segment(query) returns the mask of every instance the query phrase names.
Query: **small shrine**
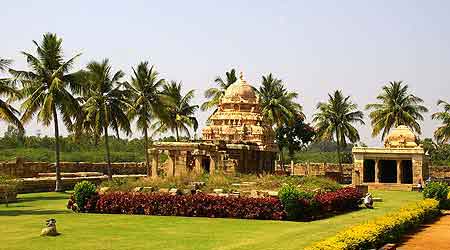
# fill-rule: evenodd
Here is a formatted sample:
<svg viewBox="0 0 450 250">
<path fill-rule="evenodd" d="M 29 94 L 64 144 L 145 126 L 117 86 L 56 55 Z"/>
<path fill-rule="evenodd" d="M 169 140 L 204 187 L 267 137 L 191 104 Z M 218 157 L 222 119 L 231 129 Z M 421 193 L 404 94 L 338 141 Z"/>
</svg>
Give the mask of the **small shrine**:
<svg viewBox="0 0 450 250">
<path fill-rule="evenodd" d="M 254 88 L 245 81 L 241 72 L 239 79 L 227 88 L 215 112 L 209 117 L 207 125 L 202 130 L 202 140 L 198 142 L 155 142 L 150 152 L 153 156 L 152 175 L 157 176 L 159 154 L 165 152 L 169 158 L 164 167 L 168 176 L 181 175 L 186 172 L 207 173 L 213 174 L 218 171 L 229 173 L 261 173 L 265 172 L 269 173 L 275 171 L 275 161 L 278 148 L 274 141 L 274 131 L 265 121 L 261 112 L 259 98 Z"/>
<path fill-rule="evenodd" d="M 354 161 L 354 168 L 352 178 L 353 185 L 366 184 L 393 184 L 412 184 L 416 185 L 423 182 L 428 176 L 428 168 L 427 161 L 424 150 L 421 145 L 417 145 L 417 139 L 414 133 L 407 126 L 401 125 L 391 131 L 385 140 L 383 148 L 367 147 L 354 147 L 352 150 Z"/>
</svg>

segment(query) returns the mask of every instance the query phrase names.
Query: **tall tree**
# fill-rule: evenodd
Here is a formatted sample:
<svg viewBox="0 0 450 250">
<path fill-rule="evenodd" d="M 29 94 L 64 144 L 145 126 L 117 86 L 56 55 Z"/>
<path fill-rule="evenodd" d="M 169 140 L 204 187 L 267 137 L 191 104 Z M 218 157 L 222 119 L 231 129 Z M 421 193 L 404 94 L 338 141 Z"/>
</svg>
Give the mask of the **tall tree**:
<svg viewBox="0 0 450 250">
<path fill-rule="evenodd" d="M 276 78 L 270 73 L 266 76 L 262 76 L 262 84 L 257 91 L 260 97 L 260 101 L 263 115 L 267 120 L 271 126 L 275 126 L 279 127 L 283 124 L 291 122 L 299 117 L 304 117 L 304 114 L 302 112 L 302 106 L 294 101 L 298 97 L 297 93 L 288 91 L 281 80 Z"/>
<path fill-rule="evenodd" d="M 270 72 L 267 76 L 262 76 L 262 83 L 259 89 L 256 90 L 260 98 L 260 103 L 263 115 L 270 126 L 275 127 L 275 131 L 278 133 L 282 132 L 277 130 L 286 124 L 293 125 L 297 119 L 304 119 L 304 115 L 302 112 L 302 106 L 294 101 L 298 97 L 297 93 L 288 91 L 281 79 L 275 78 Z M 280 150 L 280 159 L 282 168 L 284 169 L 284 159 L 283 150 Z M 278 139 L 280 139 L 281 134 L 277 134 Z"/>
<path fill-rule="evenodd" d="M 445 143 L 450 141 L 450 105 L 449 103 L 442 100 L 439 100 L 437 103 L 438 106 L 442 105 L 444 110 L 444 111 L 434 113 L 432 116 L 432 119 L 441 121 L 442 125 L 437 128 L 434 132 L 435 139 L 440 143 Z"/>
<path fill-rule="evenodd" d="M 59 130 L 58 111 L 66 126 L 70 125 L 71 119 L 79 110 L 79 105 L 77 101 L 73 96 L 71 90 L 77 89 L 78 85 L 73 74 L 68 73 L 72 66 L 75 60 L 81 54 L 78 54 L 68 60 L 64 60 L 62 49 L 62 39 L 54 34 L 48 33 L 44 35 L 41 43 L 33 42 L 36 47 L 36 56 L 26 52 L 21 52 L 26 58 L 30 71 L 22 71 L 10 69 L 9 71 L 13 76 L 15 80 L 20 81 L 22 85 L 21 96 L 25 99 L 21 106 L 23 113 L 21 120 L 24 123 L 28 123 L 37 112 L 37 120 L 41 122 L 46 126 L 49 126 L 53 119 L 55 140 L 55 149 L 56 161 L 55 165 L 56 173 L 56 191 L 62 191 L 60 168 L 60 145 Z"/>
<path fill-rule="evenodd" d="M 225 90 L 232 84 L 237 81 L 237 78 L 235 69 L 231 69 L 230 71 L 225 73 L 227 75 L 226 76 L 225 80 L 219 76 L 218 75 L 214 81 L 216 83 L 217 87 L 210 88 L 206 90 L 204 94 L 205 98 L 209 99 L 208 101 L 204 102 L 201 106 L 201 110 L 205 111 L 213 108 L 217 108 L 218 105 L 221 99 L 224 95 L 225 94 Z"/>
<path fill-rule="evenodd" d="M 319 102 L 317 105 L 318 112 L 314 114 L 313 121 L 315 123 L 317 140 L 330 140 L 335 139 L 337 144 L 337 151 L 339 164 L 341 173 L 343 172 L 341 156 L 341 149 L 347 145 L 347 140 L 354 143 L 360 140 L 359 132 L 352 124 L 364 124 L 363 117 L 363 113 L 357 109 L 357 105 L 350 100 L 350 96 L 344 96 L 340 90 L 336 90 L 333 94 L 328 94 L 328 102 Z"/>
<path fill-rule="evenodd" d="M 379 102 L 366 105 L 366 109 L 371 111 L 369 115 L 371 119 L 371 123 L 373 128 L 372 132 L 372 136 L 378 136 L 381 132 L 382 136 L 382 141 L 388 134 L 391 129 L 400 125 L 404 125 L 416 132 L 420 134 L 421 130 L 420 124 L 417 122 L 423 120 L 422 112 L 428 112 L 428 109 L 422 105 L 423 101 L 422 99 L 410 93 L 407 84 L 405 84 L 401 81 L 395 81 L 388 84 L 382 88 L 382 93 L 376 97 Z"/>
<path fill-rule="evenodd" d="M 0 99 L 0 119 L 5 121 L 13 125 L 19 129 L 20 133 L 24 134 L 24 129 L 22 124 L 18 117 L 21 113 L 13 107 L 6 101 Z M 12 100 L 17 98 L 20 96 L 20 92 L 17 90 L 15 82 L 10 79 L 0 78 L 0 97 L 4 96 Z M 10 60 L 0 58 L 0 72 L 5 72 L 8 68 L 11 62 Z"/>
<path fill-rule="evenodd" d="M 148 153 L 148 130 L 151 125 L 152 121 L 158 114 L 162 112 L 162 103 L 160 89 L 166 80 L 159 78 L 159 74 L 153 66 L 149 66 L 149 62 L 141 62 L 135 70 L 133 67 L 133 75 L 129 84 L 128 87 L 131 91 L 132 98 L 131 99 L 131 107 L 129 111 L 129 119 L 137 119 L 137 128 L 141 130 L 144 135 L 144 147 L 146 160 L 147 174 L 149 176 L 151 171 Z"/>
<path fill-rule="evenodd" d="M 181 84 L 174 81 L 170 81 L 172 82 L 164 84 L 162 93 L 164 104 L 164 111 L 160 113 L 158 121 L 153 124 L 152 126 L 157 133 L 165 132 L 169 130 L 175 133 L 177 142 L 180 140 L 180 132 L 184 132 L 189 138 L 190 136 L 189 128 L 198 129 L 198 121 L 194 115 L 199 105 L 192 105 L 191 103 L 194 96 L 194 90 L 188 91 L 186 95 L 183 96 L 181 92 Z"/>
<path fill-rule="evenodd" d="M 131 134 L 130 123 L 125 111 L 130 108 L 128 101 L 130 97 L 130 91 L 126 89 L 120 81 L 124 76 L 124 72 L 120 71 L 113 73 L 108 58 L 100 62 L 93 61 L 88 64 L 85 74 L 85 84 L 83 92 L 85 100 L 83 107 L 88 122 L 96 133 L 104 135 L 105 148 L 108 166 L 108 178 L 112 179 L 111 159 L 110 154 L 108 129 L 111 128 L 118 133 L 119 129 L 123 131 L 128 135 Z"/>
<path fill-rule="evenodd" d="M 288 123 L 284 124 L 276 129 L 275 134 L 276 141 L 279 148 L 280 152 L 286 148 L 291 158 L 293 157 L 295 152 L 304 149 L 313 139 L 315 135 L 314 129 L 309 124 L 305 123 L 303 117 L 299 117 L 292 122 L 293 123 Z"/>
</svg>

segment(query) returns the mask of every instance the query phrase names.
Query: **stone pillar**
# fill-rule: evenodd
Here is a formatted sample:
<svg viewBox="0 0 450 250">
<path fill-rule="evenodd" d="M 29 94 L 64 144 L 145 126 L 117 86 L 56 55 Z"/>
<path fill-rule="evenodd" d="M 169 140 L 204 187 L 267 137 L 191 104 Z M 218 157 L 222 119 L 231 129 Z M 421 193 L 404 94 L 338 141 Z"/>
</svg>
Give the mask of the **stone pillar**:
<svg viewBox="0 0 450 250">
<path fill-rule="evenodd" d="M 397 174 L 397 184 L 401 184 L 402 175 L 401 170 L 401 164 L 402 160 L 396 160 Z"/>
<path fill-rule="evenodd" d="M 198 174 L 202 174 L 203 172 L 203 170 L 201 164 L 202 160 L 201 157 L 203 156 L 198 155 L 194 155 L 194 161 L 195 163 L 194 168 L 194 172 Z"/>
<path fill-rule="evenodd" d="M 152 178 L 156 178 L 158 176 L 157 169 L 158 171 L 159 157 L 159 150 L 155 149 L 153 149 L 152 151 L 151 149 L 152 155 L 152 161 L 151 172 L 151 176 Z"/>
<path fill-rule="evenodd" d="M 379 159 L 375 159 L 375 183 L 379 183 L 379 178 L 380 174 L 379 167 L 379 161 L 380 161 Z"/>
<path fill-rule="evenodd" d="M 211 152 L 210 155 L 210 175 L 214 175 L 214 174 L 216 170 L 216 154 L 215 152 Z"/>
<path fill-rule="evenodd" d="M 168 156 L 168 171 L 167 176 L 169 177 L 173 177 L 175 175 L 176 161 L 176 151 L 170 150 Z"/>
</svg>

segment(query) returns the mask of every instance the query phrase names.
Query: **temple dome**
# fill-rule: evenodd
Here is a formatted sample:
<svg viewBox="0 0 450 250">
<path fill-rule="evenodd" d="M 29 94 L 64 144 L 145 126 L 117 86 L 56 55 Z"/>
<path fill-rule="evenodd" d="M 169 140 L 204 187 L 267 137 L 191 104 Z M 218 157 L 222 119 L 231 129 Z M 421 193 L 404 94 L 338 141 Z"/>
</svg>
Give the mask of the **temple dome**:
<svg viewBox="0 0 450 250">
<path fill-rule="evenodd" d="M 244 99 L 252 99 L 257 98 L 255 91 L 252 86 L 247 83 L 243 78 L 242 72 L 238 80 L 229 86 L 226 90 L 223 98 L 241 97 Z"/>
<path fill-rule="evenodd" d="M 388 148 L 414 148 L 418 146 L 416 142 L 416 137 L 412 130 L 406 126 L 405 125 L 401 125 L 391 131 L 385 140 L 385 147 Z"/>
</svg>

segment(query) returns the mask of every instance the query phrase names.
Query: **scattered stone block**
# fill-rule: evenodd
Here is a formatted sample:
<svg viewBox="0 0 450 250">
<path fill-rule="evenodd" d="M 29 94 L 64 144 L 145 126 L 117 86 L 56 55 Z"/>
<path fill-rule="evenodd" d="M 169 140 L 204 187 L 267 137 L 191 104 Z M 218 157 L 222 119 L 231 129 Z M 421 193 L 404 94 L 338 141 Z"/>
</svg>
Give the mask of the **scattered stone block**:
<svg viewBox="0 0 450 250">
<path fill-rule="evenodd" d="M 221 197 L 229 197 L 229 194 L 223 193 L 219 193 L 218 196 Z"/>
<path fill-rule="evenodd" d="M 100 194 L 104 194 L 111 188 L 109 187 L 102 187 L 103 188 L 100 188 L 99 192 Z"/>
<path fill-rule="evenodd" d="M 176 188 L 172 188 L 169 190 L 169 194 L 175 195 L 180 191 Z"/>
<path fill-rule="evenodd" d="M 164 193 L 169 193 L 169 189 L 167 188 L 161 188 L 160 187 L 159 192 Z"/>
<path fill-rule="evenodd" d="M 223 193 L 223 189 L 214 189 L 213 191 L 214 193 L 219 194 Z"/>
<path fill-rule="evenodd" d="M 152 187 L 142 187 L 141 192 L 153 192 L 156 190 Z"/>
<path fill-rule="evenodd" d="M 268 191 L 268 196 L 273 197 L 278 197 L 278 191 Z"/>
<path fill-rule="evenodd" d="M 256 185 L 256 182 L 243 182 L 240 184 L 249 185 Z"/>
<path fill-rule="evenodd" d="M 141 192 L 143 188 L 141 187 L 135 187 L 133 190 L 133 192 Z"/>
</svg>

